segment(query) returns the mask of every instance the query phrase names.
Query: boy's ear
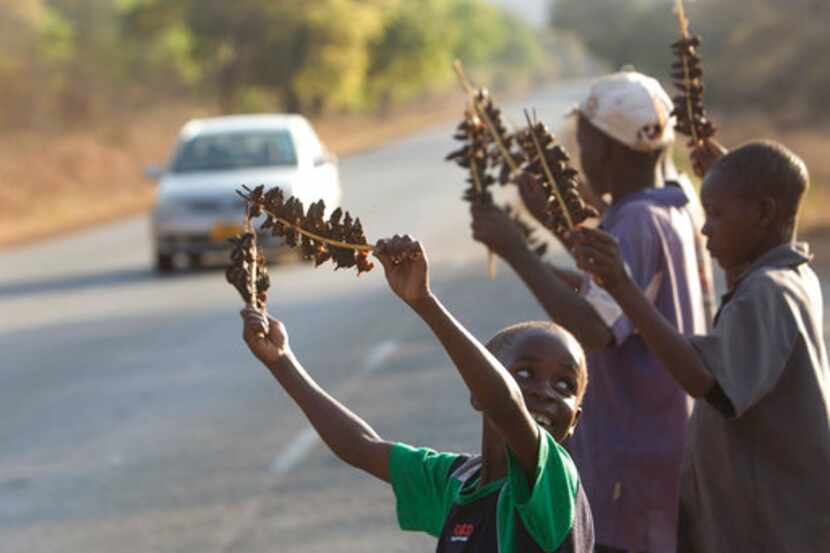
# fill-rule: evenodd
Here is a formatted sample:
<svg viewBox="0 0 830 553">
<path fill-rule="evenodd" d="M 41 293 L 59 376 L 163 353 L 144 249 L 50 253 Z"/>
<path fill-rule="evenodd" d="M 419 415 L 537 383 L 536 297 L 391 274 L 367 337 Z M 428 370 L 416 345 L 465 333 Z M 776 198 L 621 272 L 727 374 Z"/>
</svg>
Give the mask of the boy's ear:
<svg viewBox="0 0 830 553">
<path fill-rule="evenodd" d="M 759 223 L 762 227 L 772 226 L 777 220 L 778 214 L 778 203 L 774 197 L 766 196 L 761 198 L 758 205 Z"/>
<path fill-rule="evenodd" d="M 582 408 L 578 407 L 575 413 L 574 418 L 570 427 L 567 434 L 567 438 L 572 437 L 574 433 L 582 414 Z"/>
<path fill-rule="evenodd" d="M 471 393 L 470 397 L 470 401 L 471 405 L 475 411 L 480 412 L 482 412 L 482 409 L 480 405 L 474 396 Z"/>
</svg>

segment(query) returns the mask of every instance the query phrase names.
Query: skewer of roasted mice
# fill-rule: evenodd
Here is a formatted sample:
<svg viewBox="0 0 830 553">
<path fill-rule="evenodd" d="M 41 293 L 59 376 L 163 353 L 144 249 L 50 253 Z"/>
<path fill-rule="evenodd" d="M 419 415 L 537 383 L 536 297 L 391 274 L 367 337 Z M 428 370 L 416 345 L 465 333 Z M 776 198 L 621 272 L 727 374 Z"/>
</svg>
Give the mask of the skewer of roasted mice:
<svg viewBox="0 0 830 553">
<path fill-rule="evenodd" d="M 452 152 L 446 156 L 445 161 L 453 161 L 468 171 L 467 182 L 470 186 L 464 191 L 463 199 L 472 203 L 493 204 L 493 198 L 489 188 L 497 181 L 487 172 L 491 159 L 489 152 L 489 141 L 486 127 L 472 108 L 465 111 L 465 118 L 458 126 L 453 138 L 464 143 L 462 147 Z"/>
<path fill-rule="evenodd" d="M 486 88 L 474 89 L 464 73 L 462 63 L 456 60 L 453 65 L 461 84 L 468 95 L 472 111 L 477 117 L 485 130 L 482 139 L 487 148 L 491 163 L 491 166 L 498 169 L 498 181 L 504 186 L 520 173 L 521 153 L 516 151 L 515 137 L 509 132 L 501 110 L 495 103 Z"/>
<path fill-rule="evenodd" d="M 677 0 L 675 10 L 681 33 L 681 39 L 670 45 L 677 59 L 672 66 L 672 78 L 679 93 L 674 99 L 675 108 L 672 114 L 677 117 L 676 130 L 681 133 L 690 137 L 689 147 L 695 147 L 699 145 L 705 140 L 714 136 L 717 129 L 707 115 L 703 102 L 704 96 L 703 71 L 701 59 L 697 52 L 701 44 L 701 38 L 696 35 L 690 35 L 688 24 L 682 0 Z"/>
<path fill-rule="evenodd" d="M 326 206 L 322 200 L 312 203 L 306 212 L 301 201 L 294 197 L 285 198 L 281 188 L 275 187 L 265 192 L 263 185 L 252 189 L 245 187 L 237 193 L 247 201 L 252 218 L 256 218 L 264 214 L 266 219 L 260 226 L 260 231 L 269 231 L 273 236 L 282 237 L 288 246 L 300 248 L 304 258 L 314 261 L 316 267 L 331 259 L 336 269 L 356 267 L 359 274 L 370 271 L 374 265 L 367 255 L 374 249 L 367 242 L 360 220 L 352 217 L 349 213 L 337 208 L 325 219 Z"/>
<path fill-rule="evenodd" d="M 246 228 L 244 233 L 231 239 L 233 246 L 230 257 L 230 263 L 226 270 L 226 280 L 237 289 L 245 303 L 260 311 L 264 311 L 267 300 L 267 292 L 270 286 L 270 280 L 266 259 L 257 243 L 255 231 L 251 228 L 249 215 L 246 213 Z"/>
<path fill-rule="evenodd" d="M 570 158 L 562 146 L 556 143 L 554 136 L 541 121 L 533 121 L 525 110 L 528 126 L 517 135 L 519 144 L 525 155 L 526 163 L 523 169 L 540 184 L 548 197 L 547 207 L 548 219 L 540 222 L 560 238 L 570 229 L 590 218 L 597 217 L 599 213 L 584 201 L 579 192 L 578 185 L 578 172 L 570 164 Z"/>
<path fill-rule="evenodd" d="M 480 204 L 493 205 L 493 198 L 489 189 L 496 181 L 488 172 L 489 166 L 493 159 L 489 152 L 491 141 L 487 128 L 473 107 L 466 110 L 464 119 L 458 126 L 453 138 L 464 143 L 462 147 L 452 152 L 446 156 L 445 161 L 453 161 L 463 168 L 467 169 L 468 175 L 466 181 L 469 186 L 464 192 L 463 199 L 474 204 Z M 491 279 L 495 277 L 495 258 L 493 252 L 488 251 L 488 273 Z"/>
</svg>

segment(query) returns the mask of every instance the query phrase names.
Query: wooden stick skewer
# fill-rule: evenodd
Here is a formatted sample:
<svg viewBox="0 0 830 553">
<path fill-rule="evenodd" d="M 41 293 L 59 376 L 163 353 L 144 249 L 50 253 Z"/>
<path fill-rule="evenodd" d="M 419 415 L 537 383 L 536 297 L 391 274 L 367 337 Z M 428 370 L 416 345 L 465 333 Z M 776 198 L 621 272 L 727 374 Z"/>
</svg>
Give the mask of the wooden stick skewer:
<svg viewBox="0 0 830 553">
<path fill-rule="evenodd" d="M 250 207 L 246 207 L 243 225 L 245 233 L 251 233 L 253 236 L 252 244 L 253 250 L 253 258 L 250 271 L 251 306 L 259 312 L 258 301 L 257 276 L 258 276 L 258 258 L 257 235 L 251 219 Z M 266 336 L 266 332 L 258 332 L 256 337 L 263 340 Z M 268 324 L 266 318 L 266 325 Z"/>
<path fill-rule="evenodd" d="M 488 248 L 488 275 L 491 280 L 496 279 L 496 270 L 495 255 L 493 251 Z M 474 165 L 474 161 L 471 161 L 471 168 L 470 172 L 472 176 L 475 191 L 480 194 L 484 189 Z"/>
<path fill-rule="evenodd" d="M 701 141 L 697 134 L 694 122 L 694 116 L 690 88 L 692 84 L 690 74 L 688 63 L 686 56 L 681 56 L 684 73 L 684 78 L 687 90 L 685 94 L 686 100 L 686 108 L 689 119 L 690 129 L 694 144 L 700 144 Z M 685 40 L 689 38 L 689 33 L 688 20 L 685 15 L 683 0 L 676 0 L 675 11 L 678 21 L 682 38 Z"/>
<path fill-rule="evenodd" d="M 499 150 L 502 157 L 510 167 L 511 173 L 516 174 L 520 172 L 520 169 L 502 141 L 495 125 L 479 102 L 475 91 L 464 73 L 463 66 L 460 60 L 455 60 L 453 66 L 461 84 L 470 98 L 472 104 L 476 113 L 485 124 Z"/>
<path fill-rule="evenodd" d="M 528 128 L 540 159 L 541 164 L 547 177 L 553 192 L 560 204 L 565 218 L 568 229 L 572 229 L 574 226 L 572 217 L 562 195 L 559 190 L 556 182 L 548 165 L 542 148 L 534 129 L 533 123 L 527 110 L 523 110 L 528 124 Z"/>
<path fill-rule="evenodd" d="M 306 236 L 316 241 L 328 244 L 335 247 L 360 251 L 370 252 L 374 250 L 375 246 L 368 244 L 354 244 L 324 237 L 305 229 L 282 218 L 263 208 L 262 210 L 274 219 L 282 224 L 291 228 L 298 233 Z"/>
<path fill-rule="evenodd" d="M 252 306 L 254 309 L 258 309 L 258 293 L 257 288 L 258 258 L 258 253 L 256 239 L 256 232 L 252 224 L 250 208 L 246 207 L 243 226 L 245 233 L 251 233 L 253 236 L 252 245 L 253 243 L 253 259 L 250 272 L 250 284 L 252 300 Z"/>
</svg>

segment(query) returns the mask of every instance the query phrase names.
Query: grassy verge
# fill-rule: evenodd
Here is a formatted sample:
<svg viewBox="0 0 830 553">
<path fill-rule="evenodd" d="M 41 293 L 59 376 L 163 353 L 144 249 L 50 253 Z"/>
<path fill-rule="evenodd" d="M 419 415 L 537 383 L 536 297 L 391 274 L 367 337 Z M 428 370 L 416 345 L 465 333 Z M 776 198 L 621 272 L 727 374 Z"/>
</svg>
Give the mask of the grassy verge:
<svg viewBox="0 0 830 553">
<path fill-rule="evenodd" d="M 111 122 L 105 127 L 60 135 L 25 133 L 0 135 L 0 246 L 19 244 L 144 212 L 153 204 L 156 186 L 143 178 L 145 165 L 163 162 L 169 154 L 179 128 L 187 119 L 211 114 L 207 108 L 190 105 L 160 107 L 154 111 Z M 830 134 L 819 130 L 774 128 L 759 118 L 730 119 L 718 116 L 722 128 L 720 139 L 730 147 L 754 138 L 770 138 L 783 142 L 804 158 L 811 171 L 812 187 L 805 204 L 801 227 L 804 235 L 830 235 L 830 158 L 823 154 L 830 148 Z M 459 117 L 464 100 L 460 94 L 397 110 L 380 117 L 357 116 L 329 117 L 314 123 L 327 145 L 341 157 L 374 147 L 422 128 Z"/>
</svg>

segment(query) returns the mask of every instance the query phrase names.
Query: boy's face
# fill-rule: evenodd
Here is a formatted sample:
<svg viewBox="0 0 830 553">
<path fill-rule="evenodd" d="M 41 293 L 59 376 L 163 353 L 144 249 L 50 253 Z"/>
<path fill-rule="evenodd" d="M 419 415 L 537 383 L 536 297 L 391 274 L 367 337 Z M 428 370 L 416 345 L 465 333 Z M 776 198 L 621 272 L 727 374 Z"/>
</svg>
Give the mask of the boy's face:
<svg viewBox="0 0 830 553">
<path fill-rule="evenodd" d="M 582 349 L 573 337 L 565 333 L 542 329 L 528 329 L 515 339 L 502 356 L 502 362 L 518 383 L 523 395 L 526 406 L 536 421 L 560 442 L 570 435 L 575 427 L 581 411 L 580 407 L 585 381 L 585 363 Z"/>
<path fill-rule="evenodd" d="M 576 126 L 577 129 L 576 134 L 580 159 L 580 164 L 587 180 L 593 191 L 600 196 L 609 192 L 604 188 L 602 175 L 603 173 L 602 169 L 605 164 L 605 150 L 596 130 L 591 127 L 590 123 L 583 116 L 579 114 Z"/>
<path fill-rule="evenodd" d="M 759 201 L 739 192 L 722 173 L 714 170 L 706 177 L 701 190 L 701 201 L 706 214 L 706 220 L 702 232 L 707 238 L 707 248 L 725 271 L 729 273 L 743 270 L 752 260 L 765 231 L 762 219 L 759 215 Z"/>
</svg>

